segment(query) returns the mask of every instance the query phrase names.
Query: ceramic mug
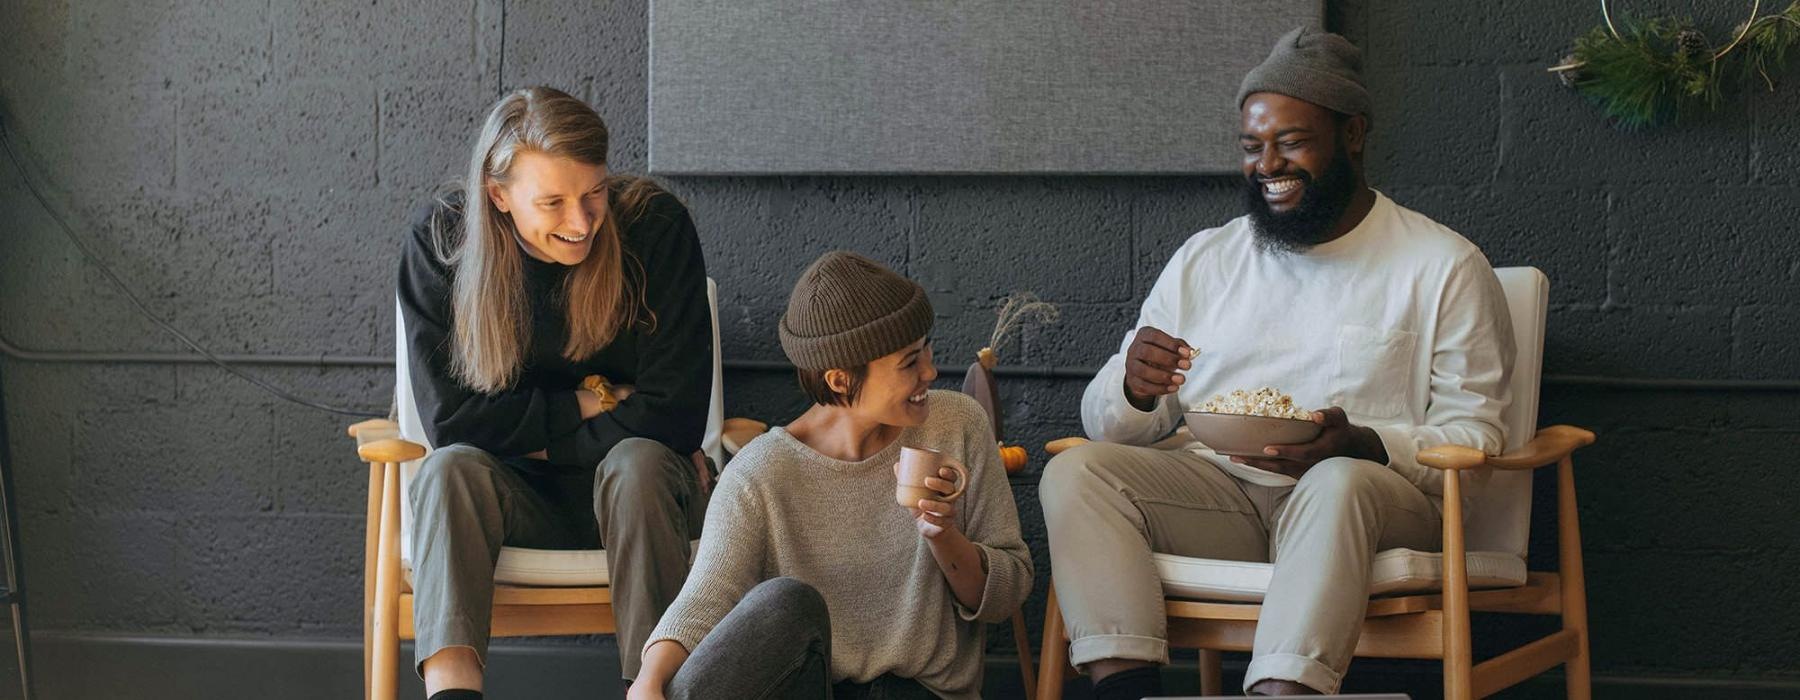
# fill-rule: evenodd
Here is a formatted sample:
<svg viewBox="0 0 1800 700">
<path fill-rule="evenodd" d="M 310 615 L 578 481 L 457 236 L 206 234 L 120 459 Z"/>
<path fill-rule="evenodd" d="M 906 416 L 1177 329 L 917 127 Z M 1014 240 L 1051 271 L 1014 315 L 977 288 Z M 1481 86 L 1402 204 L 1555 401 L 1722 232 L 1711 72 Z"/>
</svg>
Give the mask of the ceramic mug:
<svg viewBox="0 0 1800 700">
<path fill-rule="evenodd" d="M 894 468 L 897 482 L 895 496 L 896 503 L 915 510 L 919 501 L 923 499 L 937 500 L 948 503 L 958 500 L 964 494 L 969 478 L 967 466 L 939 451 L 927 448 L 903 447 L 900 458 Z M 939 472 L 942 467 L 949 467 L 957 473 L 955 491 L 946 495 L 924 485 L 925 479 L 929 477 L 941 477 Z"/>
</svg>

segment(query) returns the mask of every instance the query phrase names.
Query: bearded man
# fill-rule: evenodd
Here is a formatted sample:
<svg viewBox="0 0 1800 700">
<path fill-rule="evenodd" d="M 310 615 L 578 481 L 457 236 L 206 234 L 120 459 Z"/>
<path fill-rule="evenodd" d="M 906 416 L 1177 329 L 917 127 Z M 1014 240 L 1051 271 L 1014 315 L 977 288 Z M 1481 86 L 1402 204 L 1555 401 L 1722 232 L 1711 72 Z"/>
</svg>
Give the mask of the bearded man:
<svg viewBox="0 0 1800 700">
<path fill-rule="evenodd" d="M 1455 232 L 1373 190 L 1365 181 L 1365 142 L 1371 121 L 1359 50 L 1340 36 L 1301 27 L 1282 37 L 1266 61 L 1246 75 L 1239 92 L 1245 216 L 1195 234 L 1176 251 L 1143 303 L 1138 323 L 1084 391 L 1083 424 L 1093 442 L 1059 455 L 1047 466 L 1039 494 L 1048 527 L 1054 583 L 1071 640 L 1070 660 L 1090 673 L 1099 699 L 1161 695 L 1159 667 L 1169 661 L 1163 596 L 1151 553 L 1274 563 L 1244 687 L 1251 694 L 1335 693 L 1354 650 L 1367 603 L 1371 563 L 1377 551 L 1400 547 L 1437 552 L 1441 547 L 1442 473 L 1419 465 L 1415 454 L 1427 445 L 1458 444 L 1499 452 L 1515 345 L 1501 287 L 1482 251 Z M 1311 443 L 1268 446 L 1260 456 L 1226 458 L 1197 443 L 1172 451 L 1146 447 L 1173 432 L 1185 410 L 1219 394 L 1267 386 L 1291 395 L 1323 429 Z"/>
</svg>

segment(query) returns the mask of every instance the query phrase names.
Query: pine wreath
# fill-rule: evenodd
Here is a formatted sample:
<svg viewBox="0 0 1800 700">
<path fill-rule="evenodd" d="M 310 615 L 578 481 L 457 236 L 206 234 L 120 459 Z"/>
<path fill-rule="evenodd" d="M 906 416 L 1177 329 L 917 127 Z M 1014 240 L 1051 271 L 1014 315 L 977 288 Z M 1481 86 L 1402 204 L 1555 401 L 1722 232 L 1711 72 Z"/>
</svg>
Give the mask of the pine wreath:
<svg viewBox="0 0 1800 700">
<path fill-rule="evenodd" d="M 1729 43 L 1714 51 L 1691 19 L 1656 18 L 1642 21 L 1623 21 L 1624 31 L 1613 20 L 1608 0 L 1602 0 L 1601 7 L 1605 23 L 1577 39 L 1574 52 L 1551 69 L 1565 84 L 1594 101 L 1605 115 L 1621 127 L 1633 129 L 1690 119 L 1718 109 L 1727 88 L 1760 80 L 1771 92 L 1776 86 L 1776 77 L 1800 45 L 1800 0 L 1794 0 L 1783 12 L 1759 16 L 1761 0 L 1754 0 L 1750 19 L 1737 26 Z"/>
</svg>

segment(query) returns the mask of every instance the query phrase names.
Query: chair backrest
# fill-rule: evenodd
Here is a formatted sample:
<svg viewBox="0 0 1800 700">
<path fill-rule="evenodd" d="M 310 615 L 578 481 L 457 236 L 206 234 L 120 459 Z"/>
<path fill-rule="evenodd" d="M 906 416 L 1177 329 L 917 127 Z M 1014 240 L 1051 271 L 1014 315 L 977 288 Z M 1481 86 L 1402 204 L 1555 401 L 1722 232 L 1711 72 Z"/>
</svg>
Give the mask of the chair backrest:
<svg viewBox="0 0 1800 700">
<path fill-rule="evenodd" d="M 1508 432 L 1506 449 L 1511 450 L 1522 446 L 1534 436 L 1537 426 L 1549 282 L 1542 272 L 1532 267 L 1510 267 L 1496 269 L 1508 306 L 1517 350 L 1510 387 L 1512 401 L 1502 418 Z M 1482 470 L 1473 474 L 1469 480 L 1468 508 L 1465 519 L 1469 551 L 1512 552 L 1523 558 L 1526 554 L 1529 537 L 1533 471 Z"/>
<path fill-rule="evenodd" d="M 425 446 L 428 454 L 434 448 L 424 428 L 410 383 L 410 363 L 404 317 L 396 297 L 396 372 L 394 406 L 401 437 Z M 703 435 L 702 450 L 718 464 L 723 464 L 721 437 L 723 417 L 722 385 L 722 361 L 719 332 L 716 282 L 708 277 L 706 288 L 712 327 L 712 380 L 707 423 Z M 402 527 L 401 547 L 403 560 L 411 562 L 410 539 L 412 515 L 408 493 L 410 482 L 424 459 L 403 464 L 401 481 Z"/>
</svg>

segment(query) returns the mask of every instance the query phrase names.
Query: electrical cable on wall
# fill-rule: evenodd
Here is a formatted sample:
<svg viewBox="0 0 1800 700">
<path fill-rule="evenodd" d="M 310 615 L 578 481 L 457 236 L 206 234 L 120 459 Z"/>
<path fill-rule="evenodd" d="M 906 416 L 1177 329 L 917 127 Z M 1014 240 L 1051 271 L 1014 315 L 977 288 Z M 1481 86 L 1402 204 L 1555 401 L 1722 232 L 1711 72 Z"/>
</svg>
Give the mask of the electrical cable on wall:
<svg viewBox="0 0 1800 700">
<path fill-rule="evenodd" d="M 300 397 L 231 365 L 151 311 L 112 269 L 95 255 L 52 206 L 32 180 L 22 159 L 14 149 L 12 134 L 8 125 L 8 115 L 0 114 L 0 144 L 27 189 L 37 203 L 53 220 L 64 237 L 73 243 L 85 261 L 100 271 L 107 280 L 121 292 L 138 312 L 151 322 L 218 367 L 276 397 L 295 404 L 340 415 L 359 417 L 385 417 L 385 414 L 326 405 Z"/>
</svg>

